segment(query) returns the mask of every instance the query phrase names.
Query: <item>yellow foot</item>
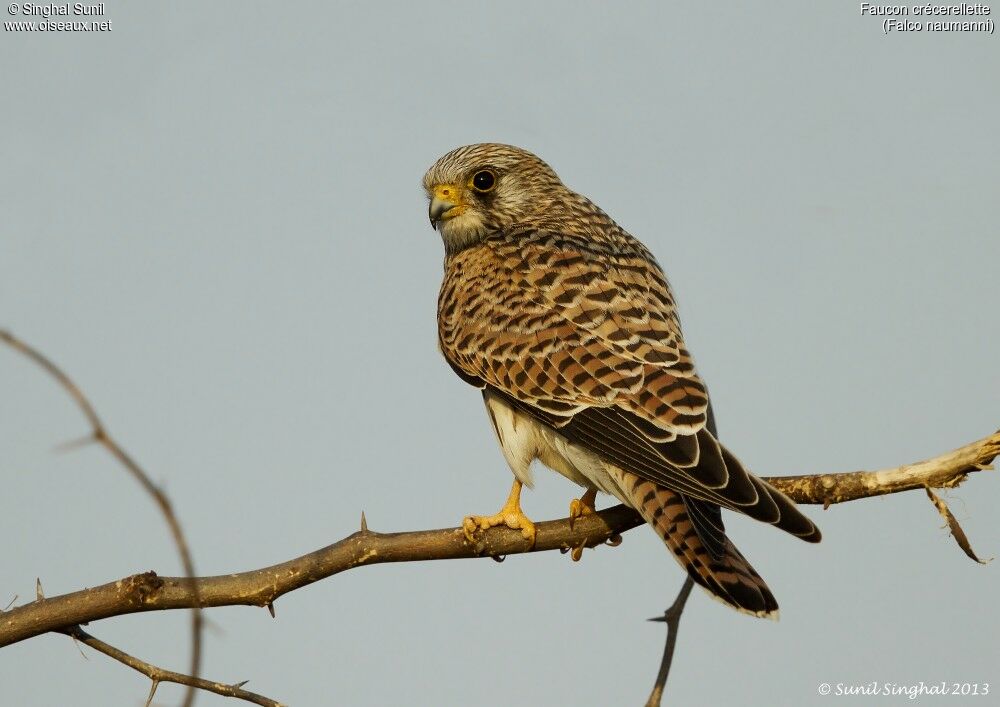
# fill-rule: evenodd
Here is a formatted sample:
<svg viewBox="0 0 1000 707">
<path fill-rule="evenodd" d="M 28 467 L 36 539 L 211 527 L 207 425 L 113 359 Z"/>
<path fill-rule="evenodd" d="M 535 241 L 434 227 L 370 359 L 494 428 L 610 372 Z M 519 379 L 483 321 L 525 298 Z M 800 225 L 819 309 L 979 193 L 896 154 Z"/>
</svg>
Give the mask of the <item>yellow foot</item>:
<svg viewBox="0 0 1000 707">
<path fill-rule="evenodd" d="M 582 498 L 578 499 L 574 499 L 570 502 L 569 513 L 570 527 L 572 528 L 576 519 L 587 515 L 593 514 L 595 510 L 596 495 L 597 491 L 596 488 L 589 488 Z"/>
<path fill-rule="evenodd" d="M 474 534 L 480 530 L 487 530 L 492 527 L 503 525 L 512 529 L 520 529 L 523 536 L 534 546 L 536 537 L 536 530 L 535 525 L 522 511 L 519 504 L 520 491 L 522 485 L 520 481 L 515 481 L 507 501 L 498 513 L 491 516 L 468 516 L 463 519 L 462 527 L 466 538 L 470 543 L 475 543 Z"/>
<path fill-rule="evenodd" d="M 512 529 L 520 529 L 523 536 L 534 545 L 536 534 L 535 524 L 519 509 L 512 512 L 505 508 L 493 516 L 468 516 L 464 518 L 462 526 L 466 538 L 471 542 L 475 542 L 474 535 L 477 531 L 486 530 L 492 527 L 503 525 Z"/>
</svg>

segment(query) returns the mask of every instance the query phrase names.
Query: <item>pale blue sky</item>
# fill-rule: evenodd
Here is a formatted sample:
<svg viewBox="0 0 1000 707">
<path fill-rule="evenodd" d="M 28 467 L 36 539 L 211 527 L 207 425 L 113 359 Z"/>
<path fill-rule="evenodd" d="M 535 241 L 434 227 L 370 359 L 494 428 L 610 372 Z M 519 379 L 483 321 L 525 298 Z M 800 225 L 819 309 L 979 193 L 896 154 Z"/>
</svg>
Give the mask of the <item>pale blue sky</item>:
<svg viewBox="0 0 1000 707">
<path fill-rule="evenodd" d="M 1000 426 L 997 314 L 1000 38 L 977 34 L 883 34 L 879 20 L 860 16 L 858 3 L 683 4 L 651 3 L 105 3 L 110 34 L 4 33 L 0 39 L 3 103 L 0 143 L 0 324 L 40 347 L 79 380 L 116 436 L 170 492 L 204 575 L 261 567 L 325 545 L 355 530 L 362 508 L 376 531 L 434 528 L 499 507 L 510 480 L 476 392 L 456 379 L 436 350 L 435 305 L 443 248 L 429 227 L 419 178 L 436 157 L 459 144 L 489 139 L 537 151 L 575 189 L 589 195 L 654 251 L 673 282 L 690 346 L 711 389 L 723 439 L 759 474 L 784 474 L 874 468 L 922 459 L 984 436 Z M 641 705 L 656 674 L 663 626 L 644 622 L 672 601 L 683 575 L 652 532 L 638 528 L 618 548 L 588 552 L 579 565 L 558 554 L 360 569 L 281 598 L 274 621 L 260 608 L 210 610 L 204 673 L 297 705 Z M 960 553 L 922 492 L 808 511 L 825 533 L 818 547 L 729 515 L 731 535 L 772 587 L 783 609 L 779 624 L 741 617 L 696 591 L 688 607 L 668 691 L 672 704 L 829 705 L 816 691 L 820 682 L 999 682 L 998 565 L 977 566 Z M 122 470 L 97 449 L 55 455 L 53 445 L 85 433 L 84 420 L 49 379 L 10 352 L 0 351 L 0 533 L 6 538 L 0 604 L 32 597 L 37 576 L 50 596 L 146 570 L 178 574 L 176 554 L 152 504 Z M 141 705 L 149 685 L 143 677 L 60 636 L 44 636 L 0 651 L 0 701 L 5 705 Z M 187 616 L 162 612 L 94 623 L 92 633 L 145 659 L 179 670 L 187 666 Z M 987 473 L 945 496 L 982 556 L 1000 555 L 1000 483 Z M 546 472 L 524 506 L 537 519 L 562 516 L 577 488 Z M 181 690 L 163 685 L 158 702 L 173 703 Z M 202 694 L 199 705 L 231 704 Z"/>
</svg>

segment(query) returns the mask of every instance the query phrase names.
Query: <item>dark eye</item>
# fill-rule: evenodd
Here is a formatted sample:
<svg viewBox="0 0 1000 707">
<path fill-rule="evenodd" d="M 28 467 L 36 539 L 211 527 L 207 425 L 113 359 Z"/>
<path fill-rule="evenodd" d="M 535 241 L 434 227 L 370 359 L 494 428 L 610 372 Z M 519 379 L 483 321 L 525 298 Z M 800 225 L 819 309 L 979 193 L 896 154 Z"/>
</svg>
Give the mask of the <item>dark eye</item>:
<svg viewBox="0 0 1000 707">
<path fill-rule="evenodd" d="M 480 192 L 487 192 L 494 188 L 496 181 L 496 174 L 490 170 L 479 170 L 473 177 L 471 183 L 474 189 Z"/>
</svg>

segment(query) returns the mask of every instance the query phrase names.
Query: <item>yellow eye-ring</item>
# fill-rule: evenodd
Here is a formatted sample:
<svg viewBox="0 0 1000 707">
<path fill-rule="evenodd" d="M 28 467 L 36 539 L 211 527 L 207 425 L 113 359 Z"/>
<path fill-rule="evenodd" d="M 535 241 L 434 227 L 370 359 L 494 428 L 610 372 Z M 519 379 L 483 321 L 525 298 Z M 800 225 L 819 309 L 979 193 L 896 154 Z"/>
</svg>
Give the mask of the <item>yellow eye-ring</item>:
<svg viewBox="0 0 1000 707">
<path fill-rule="evenodd" d="M 483 193 L 488 192 L 494 188 L 496 184 L 496 175 L 492 170 L 485 169 L 477 172 L 473 175 L 470 184 L 477 191 Z"/>
</svg>

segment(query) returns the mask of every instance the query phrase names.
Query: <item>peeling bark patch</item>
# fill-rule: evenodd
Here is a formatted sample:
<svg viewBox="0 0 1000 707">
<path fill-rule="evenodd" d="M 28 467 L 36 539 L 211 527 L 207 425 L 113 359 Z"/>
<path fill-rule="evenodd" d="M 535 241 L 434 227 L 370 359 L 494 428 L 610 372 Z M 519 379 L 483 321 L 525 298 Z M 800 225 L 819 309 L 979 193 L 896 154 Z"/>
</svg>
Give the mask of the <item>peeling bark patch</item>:
<svg viewBox="0 0 1000 707">
<path fill-rule="evenodd" d="M 130 576 L 120 582 L 120 590 L 123 596 L 133 603 L 146 604 L 154 600 L 159 591 L 164 586 L 164 582 L 153 570 L 143 573 Z"/>
</svg>

